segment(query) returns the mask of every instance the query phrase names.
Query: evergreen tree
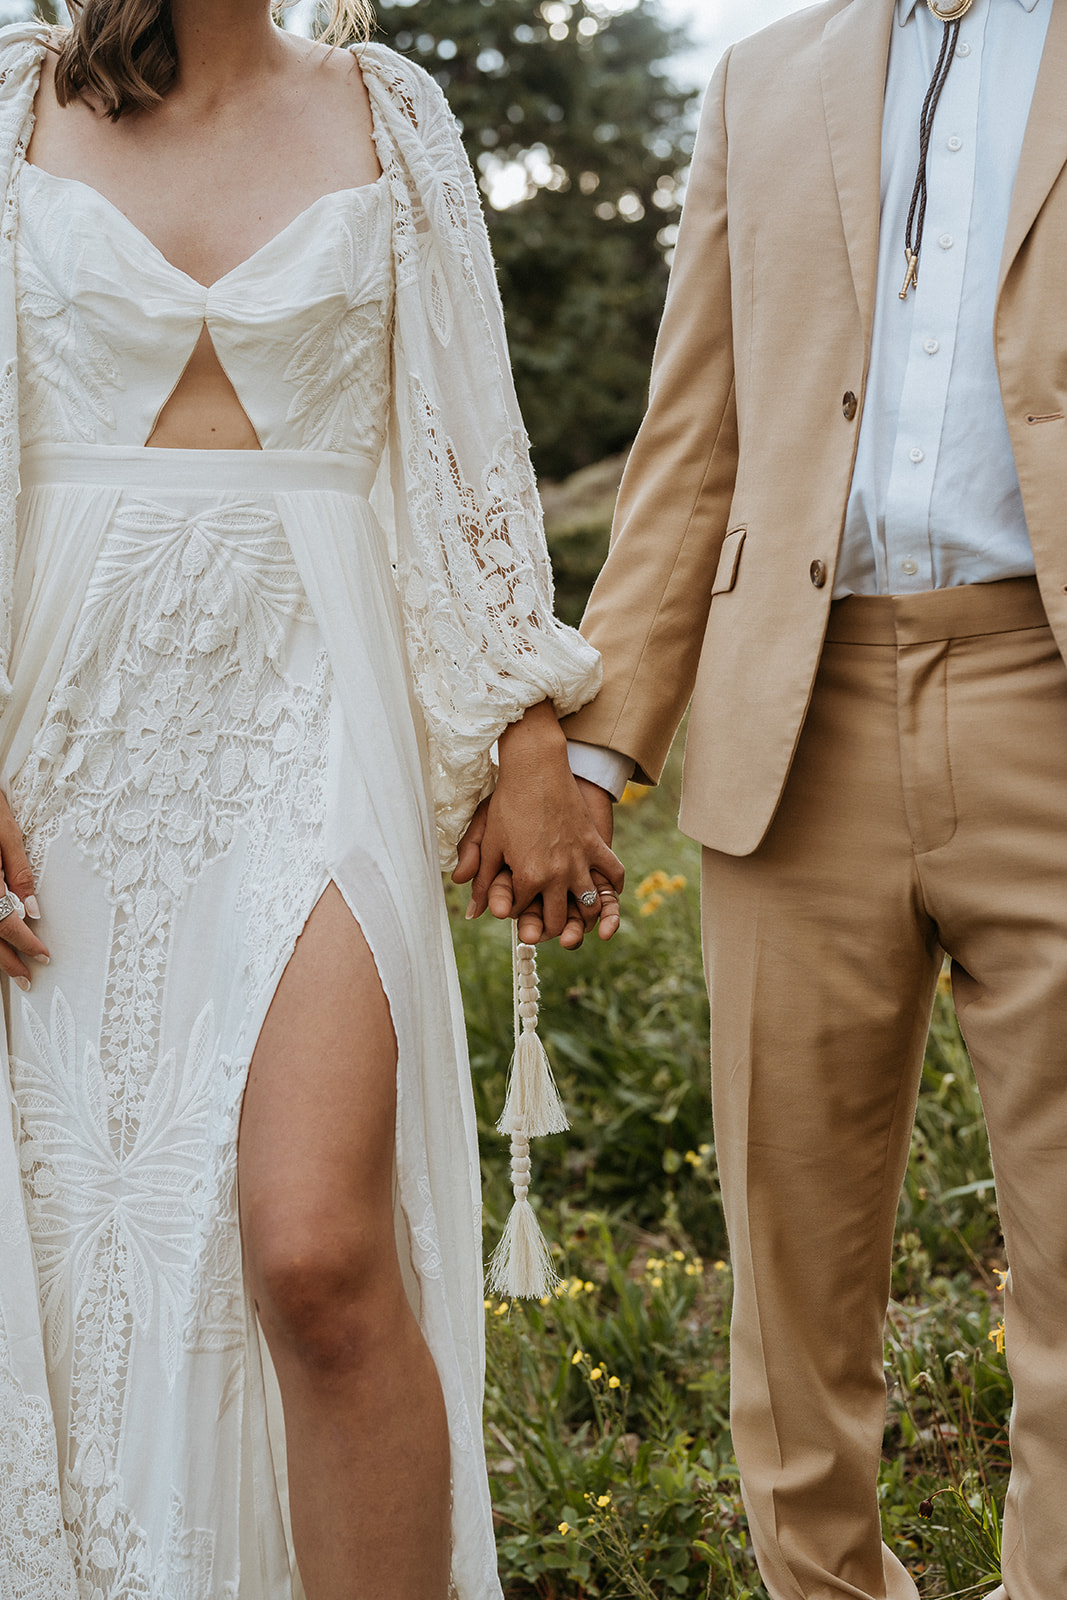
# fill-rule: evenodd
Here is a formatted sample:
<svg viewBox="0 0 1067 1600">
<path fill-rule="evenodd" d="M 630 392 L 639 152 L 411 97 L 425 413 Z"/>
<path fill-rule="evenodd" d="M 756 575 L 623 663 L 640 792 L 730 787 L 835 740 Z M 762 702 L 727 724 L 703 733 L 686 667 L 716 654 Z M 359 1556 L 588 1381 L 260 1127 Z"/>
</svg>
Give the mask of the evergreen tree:
<svg viewBox="0 0 1067 1600">
<path fill-rule="evenodd" d="M 679 179 L 692 151 L 691 96 L 670 83 L 662 63 L 685 42 L 662 20 L 655 0 L 639 0 L 628 10 L 596 0 L 378 0 L 380 37 L 434 73 L 461 123 L 468 152 L 481 178 L 505 307 L 517 386 L 540 472 L 557 478 L 626 446 L 636 431 L 645 405 L 648 371 L 666 280 L 666 260 L 679 210 Z M 513 206 L 493 207 L 502 165 L 520 163 L 526 174 L 526 196 Z"/>
</svg>

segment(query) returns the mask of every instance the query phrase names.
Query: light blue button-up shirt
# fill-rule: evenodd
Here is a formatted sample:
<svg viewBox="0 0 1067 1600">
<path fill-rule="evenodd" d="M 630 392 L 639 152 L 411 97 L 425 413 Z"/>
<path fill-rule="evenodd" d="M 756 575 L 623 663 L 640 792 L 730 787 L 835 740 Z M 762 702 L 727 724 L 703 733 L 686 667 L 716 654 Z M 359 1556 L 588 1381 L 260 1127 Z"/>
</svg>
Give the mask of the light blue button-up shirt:
<svg viewBox="0 0 1067 1600">
<path fill-rule="evenodd" d="M 917 286 L 902 303 L 906 222 L 917 171 L 920 113 L 942 42 L 944 26 L 921 0 L 896 0 L 883 114 L 880 239 L 877 296 L 869 376 L 834 594 L 906 593 L 1033 574 L 1034 564 L 997 377 L 993 338 L 996 289 L 1012 193 L 1053 0 L 977 0 L 962 22 L 958 47 L 936 114 L 928 157 L 928 202 Z M 615 751 L 571 743 L 572 770 L 618 795 L 634 765 Z"/>
<path fill-rule="evenodd" d="M 945 29 L 922 0 L 899 0 L 890 50 L 883 120 L 881 222 L 877 297 L 868 385 L 834 594 L 904 593 L 1033 574 L 1034 564 L 997 377 L 993 338 L 996 288 L 1014 182 L 1053 0 L 977 0 L 962 22 L 959 44 L 934 121 L 928 160 L 928 202 L 917 286 L 902 303 L 905 229 L 918 161 L 919 115 Z"/>
</svg>

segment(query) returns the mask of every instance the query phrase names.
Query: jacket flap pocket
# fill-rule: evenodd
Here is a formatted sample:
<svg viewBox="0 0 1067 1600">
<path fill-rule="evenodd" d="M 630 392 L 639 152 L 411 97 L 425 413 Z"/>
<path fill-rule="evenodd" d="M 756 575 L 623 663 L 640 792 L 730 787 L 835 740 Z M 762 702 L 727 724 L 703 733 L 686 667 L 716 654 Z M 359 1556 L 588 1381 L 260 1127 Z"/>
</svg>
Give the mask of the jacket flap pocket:
<svg viewBox="0 0 1067 1600">
<path fill-rule="evenodd" d="M 741 553 L 746 536 L 747 529 L 742 527 L 729 532 L 723 542 L 714 582 L 711 591 L 712 596 L 733 590 L 736 581 Z"/>
</svg>

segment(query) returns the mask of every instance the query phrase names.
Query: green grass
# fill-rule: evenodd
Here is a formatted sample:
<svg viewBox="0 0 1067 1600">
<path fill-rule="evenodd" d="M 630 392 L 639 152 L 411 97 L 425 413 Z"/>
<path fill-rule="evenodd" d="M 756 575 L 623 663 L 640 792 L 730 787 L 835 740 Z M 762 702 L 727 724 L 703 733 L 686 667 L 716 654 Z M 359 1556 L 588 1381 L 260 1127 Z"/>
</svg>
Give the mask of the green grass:
<svg viewBox="0 0 1067 1600">
<path fill-rule="evenodd" d="M 708 1014 L 699 954 L 699 849 L 675 831 L 678 773 L 675 761 L 662 788 L 619 810 L 618 849 L 629 870 L 624 927 L 610 945 L 541 952 L 542 1031 L 572 1120 L 571 1132 L 535 1144 L 534 1192 L 564 1280 L 563 1292 L 540 1304 L 488 1301 L 487 1443 L 504 1589 L 515 1600 L 656 1600 L 677 1595 L 732 1600 L 766 1600 L 749 1548 L 728 1427 L 728 1329 L 731 1281 L 716 1181 L 708 1086 Z M 975 1600 L 997 1582 L 1010 1386 L 995 1335 L 1001 1317 L 996 1271 L 1003 1263 L 986 1138 L 975 1084 L 947 994 L 938 994 L 900 1217 L 886 1349 L 889 1403 L 880 1491 L 885 1537 L 917 1578 L 924 1600 Z M 509 1204 L 506 1143 L 495 1133 L 511 1047 L 510 936 L 508 928 L 461 920 L 462 894 L 454 895 L 454 927 L 467 1008 L 482 1143 L 488 1245 L 495 1243 Z"/>
</svg>

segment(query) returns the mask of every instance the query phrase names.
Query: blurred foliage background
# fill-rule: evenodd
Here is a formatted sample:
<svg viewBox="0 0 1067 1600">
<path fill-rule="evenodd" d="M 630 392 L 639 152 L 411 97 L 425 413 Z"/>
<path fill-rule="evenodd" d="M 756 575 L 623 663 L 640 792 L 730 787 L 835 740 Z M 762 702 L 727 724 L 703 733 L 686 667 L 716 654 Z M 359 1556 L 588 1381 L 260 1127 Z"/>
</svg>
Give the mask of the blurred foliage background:
<svg viewBox="0 0 1067 1600">
<path fill-rule="evenodd" d="M 679 214 L 682 180 L 692 150 L 694 97 L 671 83 L 665 64 L 684 39 L 663 21 L 654 0 L 641 0 L 623 12 L 593 0 L 416 0 L 408 4 L 378 0 L 379 36 L 435 75 L 460 120 L 469 156 L 481 179 L 504 303 L 516 382 L 539 473 L 555 480 L 623 449 L 633 439 L 643 412 L 652 350 L 666 283 L 666 262 Z"/>
</svg>

